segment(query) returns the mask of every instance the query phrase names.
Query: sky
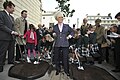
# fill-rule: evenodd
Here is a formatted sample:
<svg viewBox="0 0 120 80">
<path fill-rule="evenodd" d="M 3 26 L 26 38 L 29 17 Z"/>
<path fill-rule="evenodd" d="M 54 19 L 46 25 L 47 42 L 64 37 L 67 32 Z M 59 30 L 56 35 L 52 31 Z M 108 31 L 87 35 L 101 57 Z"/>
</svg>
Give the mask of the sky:
<svg viewBox="0 0 120 80">
<path fill-rule="evenodd" d="M 111 14 L 114 19 L 115 14 L 119 12 L 120 10 L 119 4 L 120 6 L 119 0 L 70 0 L 70 7 L 71 11 L 73 9 L 75 9 L 75 13 L 73 14 L 72 21 L 74 23 L 76 23 L 77 18 L 79 18 L 81 24 L 83 18 L 84 18 L 86 14 L 91 15 L 98 15 L 96 14 L 100 13 L 100 15 L 107 16 L 109 12 L 110 14 L 111 12 Z M 44 10 L 49 11 L 54 11 L 58 4 L 57 4 L 56 0 L 42 0 L 42 6 Z"/>
</svg>

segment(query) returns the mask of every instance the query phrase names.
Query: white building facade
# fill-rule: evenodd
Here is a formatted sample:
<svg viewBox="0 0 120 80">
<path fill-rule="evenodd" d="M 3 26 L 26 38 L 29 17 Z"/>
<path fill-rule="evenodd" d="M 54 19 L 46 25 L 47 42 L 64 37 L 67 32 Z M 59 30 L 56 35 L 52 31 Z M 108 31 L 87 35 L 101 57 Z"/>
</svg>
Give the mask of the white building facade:
<svg viewBox="0 0 120 80">
<path fill-rule="evenodd" d="M 88 23 L 93 24 L 94 26 L 95 22 L 96 19 L 101 19 L 101 25 L 106 26 L 104 27 L 108 27 L 112 24 L 119 24 L 119 22 L 115 19 L 110 18 L 112 17 L 106 16 L 97 15 L 95 16 L 87 15 Z"/>
<path fill-rule="evenodd" d="M 27 10 L 28 14 L 27 21 L 28 19 L 28 22 L 33 24 L 37 26 L 40 22 L 41 24 L 42 16 L 42 11 L 41 7 L 42 9 L 42 4 L 41 0 L 9 0 L 12 1 L 15 5 L 15 10 L 14 15 L 13 13 L 14 18 L 20 17 L 21 15 L 21 11 L 23 10 Z M 2 6 L 4 1 L 7 1 L 5 0 L 0 0 L 0 8 L 2 11 L 3 7 L 4 6 Z"/>
<path fill-rule="evenodd" d="M 57 20 L 56 22 L 54 15 L 58 12 L 56 11 L 45 11 L 47 12 L 43 12 L 42 15 L 42 24 L 46 25 L 44 26 L 48 28 L 51 27 L 57 23 Z M 72 28 L 71 24 L 72 26 L 71 21 L 71 17 L 65 17 L 63 22 L 70 25 Z"/>
<path fill-rule="evenodd" d="M 57 11 L 45 11 L 47 12 L 43 12 L 42 15 L 42 24 L 46 25 L 44 26 L 48 28 L 51 27 L 57 23 L 57 22 L 54 17 L 54 16 L 56 12 Z"/>
</svg>

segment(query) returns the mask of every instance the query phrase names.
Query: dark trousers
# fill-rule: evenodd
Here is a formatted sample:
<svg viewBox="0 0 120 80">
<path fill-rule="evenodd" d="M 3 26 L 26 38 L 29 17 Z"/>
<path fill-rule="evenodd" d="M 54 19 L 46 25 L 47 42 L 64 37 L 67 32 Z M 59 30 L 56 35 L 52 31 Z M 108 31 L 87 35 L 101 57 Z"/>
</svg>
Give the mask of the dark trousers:
<svg viewBox="0 0 120 80">
<path fill-rule="evenodd" d="M 42 48 L 42 40 L 37 40 L 37 42 L 38 42 L 36 47 L 36 51 L 40 51 L 38 52 L 42 53 L 41 46 Z"/>
<path fill-rule="evenodd" d="M 120 44 L 116 44 L 115 47 L 115 63 L 116 69 L 120 69 Z"/>
<path fill-rule="evenodd" d="M 109 48 L 111 47 L 103 47 L 102 50 L 103 56 L 103 60 L 106 60 L 106 62 L 109 62 Z"/>
<path fill-rule="evenodd" d="M 67 47 L 55 47 L 54 50 L 54 56 L 56 68 L 57 71 L 60 71 L 61 69 L 60 65 L 60 61 L 62 61 L 63 66 L 65 73 L 69 73 L 69 57 L 68 59 L 69 48 Z M 61 52 L 62 50 L 62 53 Z M 61 56 L 62 55 L 62 58 Z"/>
<path fill-rule="evenodd" d="M 98 62 L 102 62 L 103 58 L 103 54 L 101 46 L 101 44 L 98 44 L 99 51 L 97 52 L 101 55 L 100 56 L 98 60 Z"/>
<path fill-rule="evenodd" d="M 15 60 L 18 61 L 20 60 L 21 56 L 22 54 L 23 56 L 23 53 L 25 49 L 24 50 L 24 45 L 22 45 L 16 44 L 16 56 Z"/>
<path fill-rule="evenodd" d="M 14 61 L 14 50 L 15 46 L 13 45 L 15 45 L 15 41 L 10 40 L 12 41 L 2 40 L 0 40 L 0 66 L 3 66 L 5 63 L 6 57 L 6 53 L 8 50 L 8 63 L 13 63 Z"/>
</svg>

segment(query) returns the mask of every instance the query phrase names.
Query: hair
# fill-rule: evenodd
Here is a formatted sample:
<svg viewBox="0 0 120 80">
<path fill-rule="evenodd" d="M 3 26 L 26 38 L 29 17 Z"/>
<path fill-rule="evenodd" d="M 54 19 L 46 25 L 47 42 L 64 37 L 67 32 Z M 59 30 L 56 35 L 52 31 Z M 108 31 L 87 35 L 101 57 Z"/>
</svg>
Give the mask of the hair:
<svg viewBox="0 0 120 80">
<path fill-rule="evenodd" d="M 118 12 L 115 16 L 116 19 L 119 15 L 120 17 L 120 12 Z"/>
<path fill-rule="evenodd" d="M 38 24 L 38 28 L 42 27 L 42 25 L 40 24 Z"/>
<path fill-rule="evenodd" d="M 88 20 L 89 19 L 85 18 L 82 20 L 85 21 L 85 20 L 88 21 Z"/>
<path fill-rule="evenodd" d="M 111 24 L 111 26 L 116 26 L 117 28 L 117 25 L 115 24 Z"/>
<path fill-rule="evenodd" d="M 57 21 L 57 17 L 60 17 L 58 16 L 63 17 L 64 17 L 64 16 L 63 12 L 60 12 L 60 11 L 56 13 L 55 14 L 54 16 Z"/>
<path fill-rule="evenodd" d="M 7 6 L 11 8 L 13 4 L 14 8 L 15 7 L 14 3 L 12 3 L 11 1 L 7 1 L 3 3 L 4 10 L 5 8 L 6 10 Z"/>
<path fill-rule="evenodd" d="M 75 26 L 75 24 L 73 24 L 73 29 Z"/>
<path fill-rule="evenodd" d="M 74 32 L 74 38 L 77 39 L 79 38 L 79 33 L 80 35 L 79 30 L 81 29 L 76 29 Z"/>
<path fill-rule="evenodd" d="M 80 28 L 77 28 L 76 31 L 80 31 Z"/>
<path fill-rule="evenodd" d="M 97 22 L 100 22 L 101 24 L 101 19 L 97 19 L 96 18 L 95 23 Z"/>
<path fill-rule="evenodd" d="M 112 27 L 110 27 L 110 31 L 113 27 L 114 31 L 112 32 L 117 32 L 117 25 L 115 24 L 111 24 Z"/>
<path fill-rule="evenodd" d="M 49 29 L 51 28 L 53 27 L 49 27 Z"/>
<path fill-rule="evenodd" d="M 21 13 L 22 15 L 25 11 L 27 14 L 27 11 L 26 10 L 22 10 Z"/>
<path fill-rule="evenodd" d="M 92 28 L 93 27 L 90 23 L 89 26 L 89 28 Z"/>
<path fill-rule="evenodd" d="M 35 32 L 35 26 L 33 24 L 29 24 L 29 29 L 31 29 L 29 30 L 34 29 Z"/>
</svg>

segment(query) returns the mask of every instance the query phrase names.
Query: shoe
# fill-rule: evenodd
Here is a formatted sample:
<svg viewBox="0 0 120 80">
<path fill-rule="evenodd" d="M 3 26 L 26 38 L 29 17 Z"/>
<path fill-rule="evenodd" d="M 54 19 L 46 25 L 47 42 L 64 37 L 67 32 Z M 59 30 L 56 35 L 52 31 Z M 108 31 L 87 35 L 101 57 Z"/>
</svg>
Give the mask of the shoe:
<svg viewBox="0 0 120 80">
<path fill-rule="evenodd" d="M 93 60 L 91 63 L 90 61 L 90 65 L 94 65 L 95 64 Z"/>
<path fill-rule="evenodd" d="M 79 66 L 78 69 L 79 70 L 84 70 L 84 67 L 83 66 Z"/>
<path fill-rule="evenodd" d="M 59 75 L 60 72 L 58 71 L 56 71 L 56 75 Z"/>
<path fill-rule="evenodd" d="M 8 62 L 8 64 L 14 64 L 14 62 Z"/>
<path fill-rule="evenodd" d="M 51 57 L 49 56 L 46 58 L 51 59 Z"/>
<path fill-rule="evenodd" d="M 111 71 L 113 72 L 120 72 L 120 69 L 115 69 L 113 70 Z"/>
<path fill-rule="evenodd" d="M 34 61 L 34 64 L 39 64 L 39 62 L 38 61 Z"/>
<path fill-rule="evenodd" d="M 67 76 L 70 76 L 69 72 L 68 74 L 67 72 Z"/>
<path fill-rule="evenodd" d="M 31 63 L 30 59 L 31 58 L 27 57 L 27 62 L 30 63 Z"/>
<path fill-rule="evenodd" d="M 68 76 L 70 76 L 70 74 L 68 73 L 65 74 Z"/>
<path fill-rule="evenodd" d="M 0 72 L 3 72 L 3 66 L 0 66 Z"/>
<path fill-rule="evenodd" d="M 102 61 L 98 61 L 98 64 L 102 64 Z"/>
</svg>

